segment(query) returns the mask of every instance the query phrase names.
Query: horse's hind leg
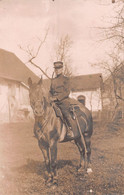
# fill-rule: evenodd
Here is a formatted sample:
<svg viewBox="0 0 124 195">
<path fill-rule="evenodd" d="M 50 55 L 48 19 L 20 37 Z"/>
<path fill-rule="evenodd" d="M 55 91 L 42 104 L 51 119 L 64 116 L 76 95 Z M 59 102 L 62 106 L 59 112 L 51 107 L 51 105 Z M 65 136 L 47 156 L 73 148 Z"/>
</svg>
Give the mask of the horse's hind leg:
<svg viewBox="0 0 124 195">
<path fill-rule="evenodd" d="M 81 138 L 79 138 L 75 140 L 75 144 L 76 144 L 80 153 L 80 163 L 78 171 L 83 171 L 85 168 L 85 150 L 83 144 L 81 140 Z"/>
<path fill-rule="evenodd" d="M 92 172 L 91 165 L 91 158 L 90 160 L 91 154 L 91 142 L 89 137 L 85 137 L 86 146 L 87 150 L 87 163 L 86 168 L 88 173 Z"/>
</svg>

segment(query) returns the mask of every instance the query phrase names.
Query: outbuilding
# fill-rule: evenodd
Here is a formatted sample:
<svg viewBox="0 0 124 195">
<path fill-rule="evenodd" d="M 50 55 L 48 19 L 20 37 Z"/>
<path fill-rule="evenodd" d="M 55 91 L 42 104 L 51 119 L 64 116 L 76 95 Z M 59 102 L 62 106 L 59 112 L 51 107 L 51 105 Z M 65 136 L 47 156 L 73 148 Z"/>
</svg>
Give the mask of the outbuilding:
<svg viewBox="0 0 124 195">
<path fill-rule="evenodd" d="M 13 53 L 2 49 L 0 49 L 0 122 L 12 122 L 17 120 L 21 120 L 23 117 L 27 117 L 27 116 L 31 109 L 30 110 L 28 86 L 27 81 L 28 77 L 31 77 L 34 81 L 38 81 L 39 78 Z"/>
</svg>

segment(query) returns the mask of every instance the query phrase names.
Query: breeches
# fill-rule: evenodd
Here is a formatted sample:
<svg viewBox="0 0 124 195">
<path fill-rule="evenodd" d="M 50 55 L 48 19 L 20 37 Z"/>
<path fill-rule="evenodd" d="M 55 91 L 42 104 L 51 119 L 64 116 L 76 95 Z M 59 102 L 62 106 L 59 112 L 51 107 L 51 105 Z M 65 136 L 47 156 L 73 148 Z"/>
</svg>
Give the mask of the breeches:
<svg viewBox="0 0 124 195">
<path fill-rule="evenodd" d="M 68 126 L 71 127 L 72 130 L 75 136 L 77 136 L 79 134 L 76 122 L 76 120 L 73 120 L 70 113 L 70 103 L 68 99 L 67 99 L 63 100 L 63 101 L 58 103 L 57 105 L 60 109 L 62 113 L 64 118 L 67 123 Z"/>
<path fill-rule="evenodd" d="M 69 112 L 70 105 L 70 101 L 69 103 L 68 99 L 66 99 L 62 101 L 57 104 L 57 105 L 60 109 L 63 115 L 63 116 L 67 121 L 68 123 L 68 119 L 70 118 L 70 110 Z"/>
</svg>

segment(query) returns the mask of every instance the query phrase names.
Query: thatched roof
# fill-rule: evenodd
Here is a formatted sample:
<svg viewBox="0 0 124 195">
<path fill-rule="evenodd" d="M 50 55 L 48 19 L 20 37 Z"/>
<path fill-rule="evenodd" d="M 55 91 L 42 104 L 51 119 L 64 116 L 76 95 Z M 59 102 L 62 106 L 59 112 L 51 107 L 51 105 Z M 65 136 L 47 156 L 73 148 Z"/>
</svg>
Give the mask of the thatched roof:
<svg viewBox="0 0 124 195">
<path fill-rule="evenodd" d="M 17 81 L 22 82 L 26 85 L 27 85 L 28 76 L 29 77 L 31 77 L 33 81 L 37 82 L 39 78 L 20 60 L 15 54 L 2 49 L 0 49 L 0 77 L 8 79 Z"/>
</svg>

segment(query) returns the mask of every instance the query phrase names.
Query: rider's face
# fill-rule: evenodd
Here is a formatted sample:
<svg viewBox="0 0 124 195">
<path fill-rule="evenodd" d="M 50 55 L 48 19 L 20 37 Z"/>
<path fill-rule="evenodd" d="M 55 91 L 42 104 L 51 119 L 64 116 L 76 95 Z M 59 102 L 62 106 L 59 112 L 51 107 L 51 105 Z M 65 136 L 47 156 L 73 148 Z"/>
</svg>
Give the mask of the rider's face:
<svg viewBox="0 0 124 195">
<path fill-rule="evenodd" d="M 55 67 L 55 74 L 58 75 L 62 74 L 63 70 L 63 68 L 56 69 Z"/>
</svg>

